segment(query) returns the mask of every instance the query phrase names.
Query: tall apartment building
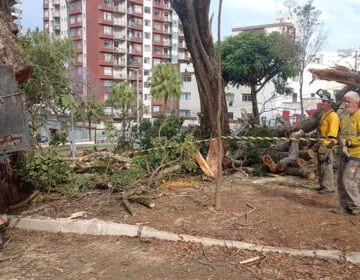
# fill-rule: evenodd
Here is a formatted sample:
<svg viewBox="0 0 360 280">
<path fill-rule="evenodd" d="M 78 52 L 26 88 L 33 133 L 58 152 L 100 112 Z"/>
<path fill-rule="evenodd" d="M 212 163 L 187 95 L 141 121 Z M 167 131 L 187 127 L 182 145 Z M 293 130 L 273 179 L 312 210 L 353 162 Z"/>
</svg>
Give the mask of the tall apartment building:
<svg viewBox="0 0 360 280">
<path fill-rule="evenodd" d="M 178 17 L 171 7 L 170 0 L 70 0 L 68 8 L 65 0 L 43 0 L 43 15 L 44 29 L 50 36 L 63 38 L 68 36 L 68 29 L 76 49 L 76 56 L 75 67 L 83 70 L 84 78 L 90 78 L 92 85 L 103 89 L 99 99 L 106 99 L 110 88 L 112 84 L 127 81 L 135 88 L 139 79 L 139 91 L 140 101 L 143 106 L 143 118 L 155 117 L 161 113 L 165 113 L 162 102 L 151 101 L 150 90 L 148 83 L 152 68 L 161 63 L 169 62 L 174 64 L 189 61 L 190 57 L 185 45 L 184 35 Z"/>
</svg>

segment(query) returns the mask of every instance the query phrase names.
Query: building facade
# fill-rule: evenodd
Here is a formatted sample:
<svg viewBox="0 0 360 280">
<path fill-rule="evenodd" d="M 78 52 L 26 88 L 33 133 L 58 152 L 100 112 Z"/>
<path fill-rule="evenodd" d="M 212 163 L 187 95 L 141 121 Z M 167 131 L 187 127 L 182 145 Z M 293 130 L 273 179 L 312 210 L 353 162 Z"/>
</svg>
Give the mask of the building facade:
<svg viewBox="0 0 360 280">
<path fill-rule="evenodd" d="M 127 81 L 138 91 L 141 106 L 142 118 L 156 117 L 159 113 L 165 113 L 162 102 L 156 102 L 151 99 L 148 83 L 152 68 L 159 64 L 168 62 L 175 64 L 188 61 L 190 58 L 184 42 L 184 35 L 178 17 L 171 7 L 169 0 L 43 0 L 43 28 L 51 37 L 66 38 L 69 32 L 76 50 L 75 68 L 82 73 L 83 79 L 90 80 L 91 86 L 100 89 L 99 100 L 106 100 L 112 84 Z M 108 111 L 114 113 L 109 106 Z"/>
</svg>

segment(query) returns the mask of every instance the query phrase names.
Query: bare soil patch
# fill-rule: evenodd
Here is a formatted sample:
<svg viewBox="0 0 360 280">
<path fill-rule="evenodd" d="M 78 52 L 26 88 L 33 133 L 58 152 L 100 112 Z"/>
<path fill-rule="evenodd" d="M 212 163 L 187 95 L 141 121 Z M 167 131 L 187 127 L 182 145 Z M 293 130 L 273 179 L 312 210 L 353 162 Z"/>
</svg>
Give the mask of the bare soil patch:
<svg viewBox="0 0 360 280">
<path fill-rule="evenodd" d="M 360 274 L 360 266 L 336 261 L 312 258 L 294 257 L 272 253 L 264 255 L 255 252 L 241 251 L 228 248 L 208 247 L 204 248 L 200 245 L 182 242 L 170 242 L 148 239 L 117 237 L 110 237 L 68 234 L 57 234 L 42 232 L 33 232 L 18 230 L 8 230 L 5 237 L 8 242 L 0 255 L 0 259 L 6 256 L 19 256 L 11 260 L 3 261 L 0 267 L 0 280 L 29 280 L 36 279 L 71 280 L 75 279 L 80 280 L 112 279 L 116 280 L 129 279 L 166 279 L 170 280 L 181 279 L 213 280 L 224 279 L 250 280 L 255 279 L 320 279 L 324 280 L 343 279 L 358 279 Z M 258 260 L 245 264 L 239 263 L 258 256 Z"/>
<path fill-rule="evenodd" d="M 137 214 L 130 216 L 121 205 L 121 199 L 109 191 L 95 191 L 66 198 L 59 194 L 44 194 L 37 197 L 29 210 L 47 206 L 32 216 L 68 217 L 73 213 L 85 210 L 86 218 L 96 218 L 131 224 L 144 224 L 162 230 L 178 233 L 224 239 L 239 240 L 261 245 L 279 246 L 302 249 L 332 249 L 341 250 L 345 252 L 360 251 L 360 215 L 355 216 L 351 215 L 330 213 L 329 209 L 339 206 L 337 195 L 320 195 L 315 192 L 316 182 L 309 182 L 299 178 L 290 176 L 275 178 L 245 178 L 236 174 L 225 177 L 222 189 L 222 210 L 217 212 L 213 209 L 214 183 L 193 178 L 186 180 L 164 183 L 160 189 L 161 197 L 156 200 L 156 206 L 153 210 L 140 205 L 132 204 Z M 255 207 L 255 211 L 251 212 L 246 219 L 246 214 L 251 210 L 250 206 Z"/>
</svg>

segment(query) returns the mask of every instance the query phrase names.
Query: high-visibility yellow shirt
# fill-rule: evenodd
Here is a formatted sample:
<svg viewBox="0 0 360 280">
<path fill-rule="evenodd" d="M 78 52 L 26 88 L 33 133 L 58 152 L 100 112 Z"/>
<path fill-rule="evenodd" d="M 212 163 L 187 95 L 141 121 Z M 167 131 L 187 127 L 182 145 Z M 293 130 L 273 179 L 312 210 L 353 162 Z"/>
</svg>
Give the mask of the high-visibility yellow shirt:
<svg viewBox="0 0 360 280">
<path fill-rule="evenodd" d="M 325 138 L 329 137 L 333 137 L 336 138 L 338 134 L 339 128 L 339 124 L 340 122 L 339 117 L 336 112 L 335 112 L 331 109 L 328 111 L 323 113 L 320 119 L 320 128 L 321 136 Z M 330 144 L 332 142 L 328 140 L 322 140 L 321 142 L 326 145 Z"/>
<path fill-rule="evenodd" d="M 357 112 L 351 115 L 351 114 L 346 115 L 342 120 L 340 126 L 340 139 L 342 140 L 346 140 L 349 148 L 349 153 L 350 157 L 353 157 L 360 158 L 360 110 L 357 111 Z"/>
</svg>

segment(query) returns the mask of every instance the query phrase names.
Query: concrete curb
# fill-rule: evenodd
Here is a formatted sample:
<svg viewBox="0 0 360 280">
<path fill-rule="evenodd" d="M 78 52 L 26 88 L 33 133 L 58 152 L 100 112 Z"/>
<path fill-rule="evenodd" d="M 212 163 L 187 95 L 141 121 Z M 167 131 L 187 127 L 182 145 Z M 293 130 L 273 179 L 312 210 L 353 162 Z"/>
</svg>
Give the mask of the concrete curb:
<svg viewBox="0 0 360 280">
<path fill-rule="evenodd" d="M 59 219 L 43 218 L 41 219 L 28 217 L 24 218 L 12 216 L 10 220 L 10 225 L 22 229 L 62 233 L 90 234 L 91 235 L 113 235 L 133 237 L 152 238 L 156 238 L 161 240 L 174 241 L 182 241 L 200 243 L 206 246 L 214 246 L 229 247 L 266 253 L 267 252 L 272 252 L 297 256 L 312 257 L 326 259 L 331 259 L 349 262 L 355 264 L 360 264 L 360 252 L 351 252 L 347 253 L 337 250 L 310 250 L 294 249 L 282 247 L 267 246 L 257 245 L 240 241 L 224 240 L 202 237 L 197 237 L 188 235 L 178 234 L 158 230 L 147 226 L 122 224 L 118 223 L 104 221 L 96 219 L 86 220 Z"/>
</svg>

